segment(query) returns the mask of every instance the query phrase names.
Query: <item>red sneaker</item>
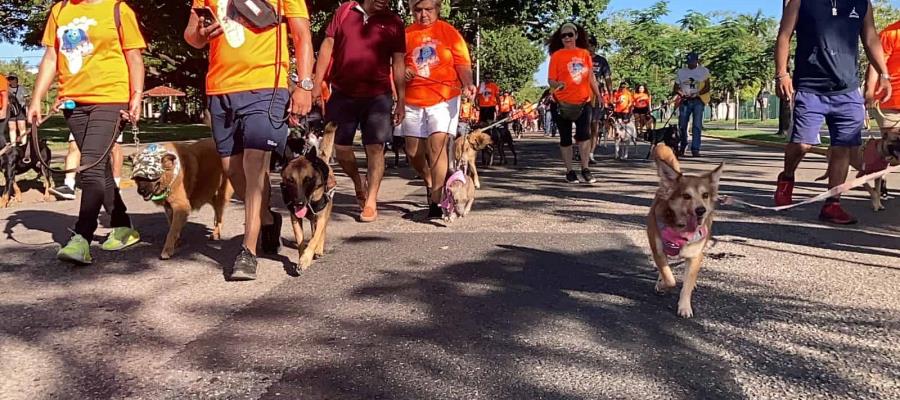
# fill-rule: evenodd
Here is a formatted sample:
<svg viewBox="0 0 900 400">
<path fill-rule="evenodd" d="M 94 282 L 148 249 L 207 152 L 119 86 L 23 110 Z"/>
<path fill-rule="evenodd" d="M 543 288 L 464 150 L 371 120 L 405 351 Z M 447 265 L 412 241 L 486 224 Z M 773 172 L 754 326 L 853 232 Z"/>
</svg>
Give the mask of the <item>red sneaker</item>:
<svg viewBox="0 0 900 400">
<path fill-rule="evenodd" d="M 831 202 L 825 204 L 822 208 L 819 217 L 819 219 L 825 222 L 836 224 L 845 225 L 856 224 L 857 220 L 845 211 L 844 211 L 839 202 Z"/>
<path fill-rule="evenodd" d="M 794 186 L 794 178 L 788 179 L 784 177 L 784 173 L 782 171 L 777 178 L 777 185 L 774 197 L 776 206 L 784 206 L 792 204 L 792 194 Z"/>
</svg>

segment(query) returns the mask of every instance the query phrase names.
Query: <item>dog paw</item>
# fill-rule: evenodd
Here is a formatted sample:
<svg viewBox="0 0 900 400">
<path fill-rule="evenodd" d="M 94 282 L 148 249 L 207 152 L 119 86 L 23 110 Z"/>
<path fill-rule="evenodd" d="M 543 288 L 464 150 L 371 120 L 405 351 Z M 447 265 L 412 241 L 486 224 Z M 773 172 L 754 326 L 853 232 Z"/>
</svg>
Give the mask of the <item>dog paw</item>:
<svg viewBox="0 0 900 400">
<path fill-rule="evenodd" d="M 671 289 L 675 288 L 677 284 L 674 279 L 668 282 L 659 277 L 654 288 L 656 293 L 661 295 L 668 293 Z"/>
<path fill-rule="evenodd" d="M 209 240 L 213 241 L 217 241 L 221 240 L 221 234 L 218 232 L 214 232 L 209 235 Z"/>
<path fill-rule="evenodd" d="M 308 269 L 312 265 L 314 257 L 314 253 L 306 250 L 300 258 L 298 263 L 300 270 L 304 271 Z"/>
<path fill-rule="evenodd" d="M 693 317 L 693 313 L 691 305 L 689 303 L 683 304 L 679 303 L 677 312 L 680 317 L 685 318 L 691 318 Z"/>
<path fill-rule="evenodd" d="M 170 250 L 166 250 L 164 249 L 160 255 L 160 259 L 163 260 L 167 260 L 171 259 L 174 253 L 174 249 Z"/>
</svg>

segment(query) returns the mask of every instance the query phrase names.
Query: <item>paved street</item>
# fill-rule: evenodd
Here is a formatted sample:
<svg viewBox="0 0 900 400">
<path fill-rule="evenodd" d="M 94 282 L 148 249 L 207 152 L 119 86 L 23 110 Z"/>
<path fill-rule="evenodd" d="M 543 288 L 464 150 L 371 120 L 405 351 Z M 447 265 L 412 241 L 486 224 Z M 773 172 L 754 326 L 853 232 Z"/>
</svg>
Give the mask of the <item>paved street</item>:
<svg viewBox="0 0 900 400">
<path fill-rule="evenodd" d="M 384 186 L 378 223 L 357 224 L 352 186 L 342 175 L 326 256 L 299 277 L 288 276 L 284 267 L 298 259 L 288 224 L 282 232 L 286 245 L 279 256 L 261 260 L 259 279 L 248 283 L 225 283 L 220 265 L 231 262 L 240 244 L 242 209 L 238 203 L 229 208 L 223 243 L 206 241 L 213 210 L 206 208 L 193 214 L 183 234 L 184 243 L 172 261 L 157 260 L 167 228 L 164 213 L 126 189 L 124 196 L 145 241 L 127 251 L 111 254 L 94 247 L 94 266 L 74 269 L 56 262 L 54 254 L 74 220 L 75 202 L 24 204 L 0 211 L 0 378 L 0 399 L 91 398 L 189 399 L 789 399 L 812 398 L 887 399 L 900 396 L 900 199 L 887 202 L 888 211 L 873 213 L 863 191 L 854 191 L 843 202 L 861 221 L 853 227 L 823 226 L 816 219 L 817 205 L 776 214 L 731 207 L 720 210 L 694 299 L 694 320 L 675 316 L 676 297 L 653 294 L 655 275 L 643 223 L 657 185 L 656 173 L 642 145 L 635 160 L 623 162 L 605 159 L 594 169 L 599 182 L 593 186 L 565 184 L 555 141 L 534 137 L 518 142 L 519 165 L 480 169 L 483 184 L 471 216 L 451 226 L 424 220 L 424 189 L 407 167 L 390 170 Z M 722 159 L 727 163 L 721 192 L 769 205 L 782 154 L 773 150 L 708 139 L 701 161 L 686 160 L 685 170 L 706 170 Z M 813 155 L 800 167 L 796 199 L 824 191 L 824 182 L 812 182 L 825 168 L 825 158 Z M 888 184 L 900 193 L 900 175 L 893 175 Z"/>
</svg>

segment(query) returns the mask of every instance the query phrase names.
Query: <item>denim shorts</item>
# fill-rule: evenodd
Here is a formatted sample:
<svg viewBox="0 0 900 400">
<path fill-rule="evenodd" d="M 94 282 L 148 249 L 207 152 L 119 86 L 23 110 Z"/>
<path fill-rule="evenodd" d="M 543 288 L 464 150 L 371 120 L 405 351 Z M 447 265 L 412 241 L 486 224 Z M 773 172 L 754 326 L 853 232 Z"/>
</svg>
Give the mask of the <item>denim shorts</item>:
<svg viewBox="0 0 900 400">
<path fill-rule="evenodd" d="M 286 89 L 279 89 L 274 92 L 274 103 L 272 89 L 262 89 L 208 96 L 209 108 L 211 115 L 212 133 L 220 156 L 225 157 L 243 153 L 243 149 L 250 149 L 279 152 L 284 149 L 288 134 L 288 123 L 283 121 L 287 113 L 289 94 Z"/>
<path fill-rule="evenodd" d="M 796 92 L 794 100 L 794 124 L 790 142 L 812 145 L 820 145 L 820 130 L 823 123 L 827 125 L 830 136 L 831 146 L 842 147 L 853 147 L 862 145 L 862 132 L 866 115 L 863 96 L 856 90 L 843 94 L 827 96 L 804 92 Z"/>
</svg>

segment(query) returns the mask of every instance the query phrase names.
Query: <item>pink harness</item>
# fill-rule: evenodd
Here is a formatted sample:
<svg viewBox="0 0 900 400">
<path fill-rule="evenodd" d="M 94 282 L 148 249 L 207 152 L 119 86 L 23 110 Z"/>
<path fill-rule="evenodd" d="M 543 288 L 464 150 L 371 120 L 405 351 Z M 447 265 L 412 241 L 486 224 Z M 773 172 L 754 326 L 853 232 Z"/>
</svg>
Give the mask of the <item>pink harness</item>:
<svg viewBox="0 0 900 400">
<path fill-rule="evenodd" d="M 464 169 L 460 169 L 453 173 L 447 180 L 444 187 L 444 195 L 440 205 L 441 208 L 445 210 L 445 215 L 449 215 L 456 211 L 455 208 L 455 203 L 452 198 L 452 194 L 449 189 L 452 183 L 461 182 L 466 185 L 467 179 Z"/>
<path fill-rule="evenodd" d="M 708 232 L 706 226 L 702 226 L 694 232 L 677 231 L 676 229 L 659 224 L 662 226 L 661 237 L 663 244 L 663 249 L 667 256 L 672 257 L 678 256 L 684 246 L 701 241 L 705 238 Z"/>
<path fill-rule="evenodd" d="M 858 176 L 861 176 L 885 170 L 889 166 L 889 162 L 883 157 L 878 148 L 879 141 L 875 140 L 868 142 L 864 149 L 862 171 L 860 171 Z"/>
</svg>

